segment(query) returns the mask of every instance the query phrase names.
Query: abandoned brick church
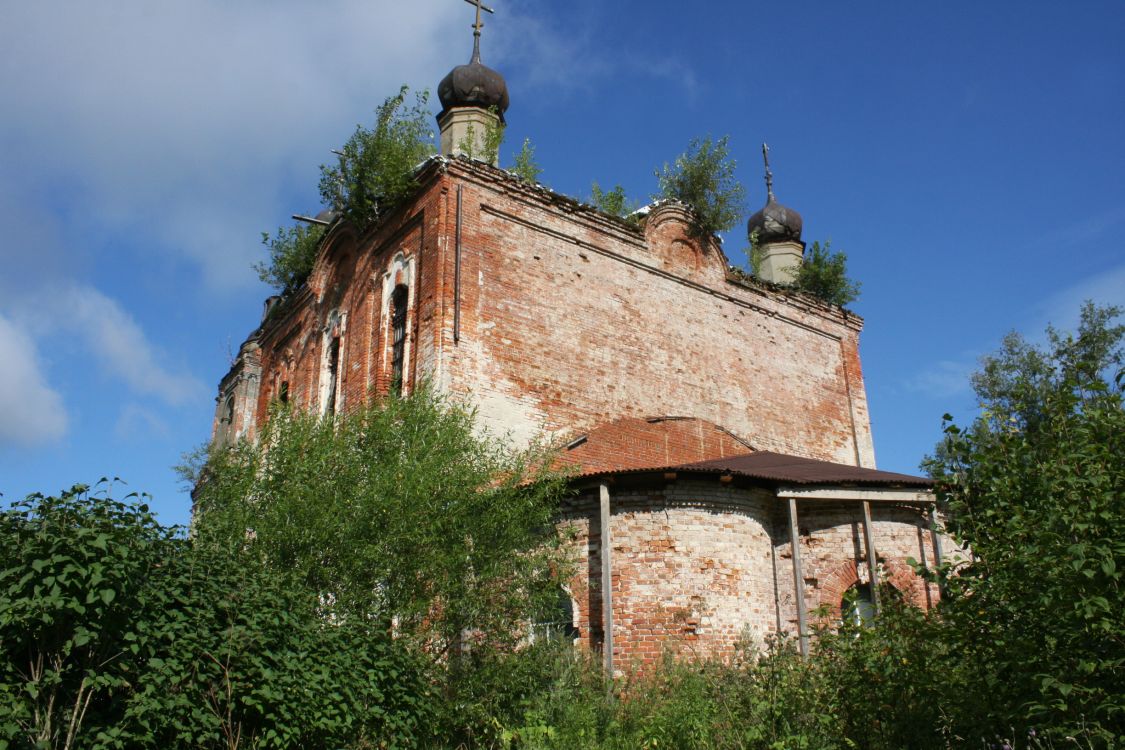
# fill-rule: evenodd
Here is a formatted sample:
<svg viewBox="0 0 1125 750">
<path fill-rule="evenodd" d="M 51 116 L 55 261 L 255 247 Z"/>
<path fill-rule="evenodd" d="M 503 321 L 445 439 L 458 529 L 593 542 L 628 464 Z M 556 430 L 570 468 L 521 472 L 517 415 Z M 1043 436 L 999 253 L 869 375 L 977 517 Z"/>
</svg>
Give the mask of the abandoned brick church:
<svg viewBox="0 0 1125 750">
<path fill-rule="evenodd" d="M 543 434 L 559 441 L 565 461 L 574 466 L 576 494 L 560 514 L 578 528 L 575 553 L 581 563 L 569 589 L 573 630 L 579 642 L 603 651 L 612 668 L 656 658 L 666 649 L 722 655 L 744 637 L 757 642 L 779 630 L 807 640 L 815 609 L 825 607 L 832 617 L 861 616 L 878 607 L 877 581 L 923 607 L 939 596 L 906 562 L 909 557 L 931 566 L 942 557 L 929 480 L 876 470 L 858 342 L 863 321 L 854 314 L 785 288 L 803 254 L 800 217 L 769 194 L 766 206 L 749 220 L 763 249 L 762 282 L 732 272 L 718 242 L 693 237 L 686 207 L 668 203 L 648 206 L 639 222 L 623 221 L 463 153 L 509 105 L 505 79 L 481 63 L 478 48 L 469 64 L 456 67 L 439 85 L 441 153 L 418 167 L 416 193 L 366 233 L 330 214 L 315 269 L 294 298 L 250 335 L 220 385 L 213 437 L 221 442 L 255 435 L 273 399 L 323 414 L 341 411 L 398 389 L 407 394 L 420 381 L 475 405 L 484 427 L 522 442 Z"/>
</svg>

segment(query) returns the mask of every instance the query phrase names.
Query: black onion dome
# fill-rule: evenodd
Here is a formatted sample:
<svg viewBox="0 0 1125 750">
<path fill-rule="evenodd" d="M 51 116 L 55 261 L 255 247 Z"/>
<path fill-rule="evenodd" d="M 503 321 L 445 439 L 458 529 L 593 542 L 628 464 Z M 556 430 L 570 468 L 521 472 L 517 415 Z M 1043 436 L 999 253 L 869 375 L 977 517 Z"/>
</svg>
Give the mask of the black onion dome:
<svg viewBox="0 0 1125 750">
<path fill-rule="evenodd" d="M 475 53 L 470 63 L 456 67 L 442 79 L 438 86 L 438 96 L 441 103 L 443 114 L 453 108 L 462 107 L 497 108 L 501 121 L 509 105 L 509 96 L 505 80 L 500 73 L 482 64 Z"/>
<path fill-rule="evenodd" d="M 778 203 L 771 192 L 766 205 L 749 218 L 747 227 L 748 237 L 758 232 L 758 242 L 762 244 L 783 241 L 801 241 L 803 222 L 799 212 Z"/>
</svg>

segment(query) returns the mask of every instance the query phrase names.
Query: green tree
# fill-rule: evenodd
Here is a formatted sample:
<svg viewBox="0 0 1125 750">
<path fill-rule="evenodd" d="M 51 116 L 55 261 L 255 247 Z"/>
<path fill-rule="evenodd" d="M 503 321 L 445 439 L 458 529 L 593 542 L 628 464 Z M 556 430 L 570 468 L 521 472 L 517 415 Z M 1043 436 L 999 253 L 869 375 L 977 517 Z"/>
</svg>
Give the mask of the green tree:
<svg viewBox="0 0 1125 750">
<path fill-rule="evenodd" d="M 160 526 L 146 506 L 117 502 L 79 485 L 57 496 L 32 495 L 0 513 L 0 682 L 0 746 L 9 741 L 20 747 L 71 748 L 86 745 L 90 726 L 106 725 L 120 719 L 120 700 L 139 671 L 137 624 L 149 606 L 150 590 L 145 583 L 158 569 L 173 544 L 173 532 Z"/>
<path fill-rule="evenodd" d="M 109 744 L 124 747 L 288 748 L 415 747 L 427 732 L 433 704 L 422 664 L 393 641 L 386 629 L 356 620 L 332 622 L 319 614 L 319 601 L 290 576 L 247 564 L 240 556 L 216 554 L 184 544 L 176 556 L 168 558 L 153 589 L 154 604 L 139 629 L 149 657 L 135 679 L 121 721 L 104 728 L 99 736 Z"/>
<path fill-rule="evenodd" d="M 602 212 L 614 216 L 625 218 L 635 210 L 635 206 L 627 199 L 624 188 L 620 185 L 616 185 L 612 190 L 606 191 L 601 188 L 598 183 L 594 182 L 591 187 L 590 203 Z"/>
<path fill-rule="evenodd" d="M 1122 326 L 1113 323 L 1122 311 L 1085 304 L 1076 336 L 1048 329 L 1046 346 L 1033 344 L 1012 333 L 999 353 L 986 358 L 973 380 L 983 411 L 967 430 L 947 424 L 945 440 L 929 467 L 936 477 L 938 498 L 947 510 L 949 531 L 972 553 L 945 582 L 951 595 L 942 610 L 946 637 L 958 655 L 961 690 L 952 695 L 961 736 L 991 736 L 1012 726 L 1054 726 L 1065 732 L 1086 731 L 1098 747 L 1125 741 L 1125 595 L 1121 579 L 1125 564 L 1125 414 L 1122 407 Z"/>
<path fill-rule="evenodd" d="M 806 253 L 798 271 L 794 286 L 799 290 L 812 295 L 830 304 L 842 307 L 858 299 L 861 284 L 847 277 L 846 262 L 846 255 L 841 251 L 832 252 L 828 241 L 823 246 L 815 240 Z"/>
<path fill-rule="evenodd" d="M 254 269 L 259 275 L 260 280 L 268 284 L 283 294 L 291 294 L 303 285 L 311 273 L 324 232 L 324 227 L 319 225 L 306 226 L 298 225 L 290 227 L 280 227 L 272 237 L 267 233 L 262 233 L 262 242 L 269 250 L 269 260 L 255 264 Z"/>
<path fill-rule="evenodd" d="M 498 107 L 494 106 L 489 110 L 495 117 L 484 126 L 483 135 L 480 141 L 480 152 L 477 153 L 478 140 L 474 126 L 471 122 L 467 128 L 464 136 L 457 145 L 466 156 L 490 163 L 496 163 L 498 160 L 500 148 L 504 140 L 506 129 L 505 124 L 500 120 Z"/>
<path fill-rule="evenodd" d="M 78 486 L 56 497 L 33 495 L 0 513 L 0 748 L 152 748 L 413 747 L 427 733 L 434 707 L 422 664 L 391 639 L 386 629 L 358 621 L 330 621 L 321 616 L 319 600 L 287 576 L 248 564 L 242 555 L 218 555 L 199 549 L 172 529 L 160 526 L 142 503 L 116 501 Z"/>
<path fill-rule="evenodd" d="M 434 152 L 427 92 L 416 93 L 413 105 L 406 104 L 409 89 L 404 85 L 397 95 L 388 98 L 377 110 L 374 129 L 368 129 L 360 125 L 340 151 L 337 166 L 321 166 L 320 192 L 324 202 L 362 228 L 368 227 L 385 211 L 391 209 L 416 188 L 414 169 Z"/>
<path fill-rule="evenodd" d="M 692 140 L 687 151 L 655 173 L 659 184 L 659 198 L 679 201 L 690 206 L 694 213 L 693 232 L 703 238 L 733 228 L 745 211 L 745 190 L 735 177 L 736 162 L 729 156 L 728 137 L 724 136 L 714 142 L 710 137 Z"/>
<path fill-rule="evenodd" d="M 205 479 L 196 492 L 198 542 L 209 547 L 241 551 L 273 570 L 293 571 L 335 617 L 392 622 L 399 635 L 424 643 L 435 656 L 463 646 L 469 632 L 474 646 L 516 643 L 522 636 L 519 623 L 532 621 L 539 609 L 556 605 L 561 561 L 553 521 L 564 488 L 560 480 L 532 475 L 542 466 L 539 452 L 515 451 L 495 439 L 480 439 L 474 431 L 474 414 L 421 388 L 408 398 L 395 398 L 331 419 L 279 409 L 273 413 L 257 443 L 211 452 Z"/>
<path fill-rule="evenodd" d="M 544 172 L 535 159 L 535 150 L 529 138 L 525 138 L 520 151 L 516 154 L 513 165 L 509 170 L 520 179 L 533 184 L 537 184 L 539 176 Z"/>
</svg>

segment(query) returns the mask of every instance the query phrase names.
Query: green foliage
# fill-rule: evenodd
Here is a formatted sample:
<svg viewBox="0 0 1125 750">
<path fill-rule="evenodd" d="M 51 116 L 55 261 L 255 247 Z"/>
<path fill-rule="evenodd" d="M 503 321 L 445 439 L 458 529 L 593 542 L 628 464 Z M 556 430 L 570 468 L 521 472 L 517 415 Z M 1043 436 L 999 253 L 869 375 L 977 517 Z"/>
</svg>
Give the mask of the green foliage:
<svg viewBox="0 0 1125 750">
<path fill-rule="evenodd" d="M 369 130 L 361 125 L 343 147 L 336 167 L 321 166 L 320 193 L 325 203 L 345 216 L 359 227 L 365 228 L 375 221 L 381 213 L 392 208 L 416 188 L 414 169 L 434 152 L 427 92 L 416 93 L 413 105 L 405 105 L 409 88 L 404 85 L 397 95 L 390 97 L 377 109 L 374 129 Z"/>
<path fill-rule="evenodd" d="M 330 622 L 317 613 L 317 601 L 295 581 L 234 558 L 193 549 L 167 561 L 155 604 L 141 636 L 153 654 L 137 678 L 122 721 L 101 734 L 118 746 L 189 747 L 333 748 L 347 745 L 414 747 L 429 716 L 429 690 L 421 679 L 423 666 L 390 639 L 388 632 L 356 621 Z"/>
<path fill-rule="evenodd" d="M 213 555 L 158 525 L 144 505 L 117 502 L 76 487 L 56 498 L 33 495 L 0 514 L 0 747 L 70 748 L 413 747 L 429 729 L 433 693 L 422 679 L 424 665 L 391 640 L 387 631 L 361 622 L 330 622 L 318 614 L 319 601 L 286 576 L 273 574 L 239 556 Z"/>
<path fill-rule="evenodd" d="M 1001 352 L 984 360 L 982 370 L 973 380 L 984 410 L 968 430 L 947 424 L 945 442 L 929 465 L 938 480 L 938 495 L 947 508 L 949 530 L 973 553 L 946 582 L 952 596 L 945 609 L 945 638 L 961 656 L 957 666 L 968 689 L 955 708 L 959 733 L 1002 732 L 1010 725 L 1051 725 L 1068 732 L 1087 731 L 1097 747 L 1125 741 L 1125 596 L 1121 574 L 1125 566 L 1125 502 L 1125 427 L 1120 370 L 1124 327 L 1112 323 L 1122 312 L 1116 308 L 1099 308 L 1086 304 L 1076 337 L 1049 328 L 1046 347 L 1035 346 L 1014 334 L 1005 339 Z M 1117 369 L 1116 383 L 1108 378 Z"/>
<path fill-rule="evenodd" d="M 611 191 L 604 191 L 596 181 L 591 186 L 591 195 L 589 202 L 601 212 L 622 218 L 628 217 L 636 208 L 635 204 L 627 200 L 624 188 L 620 185 L 616 185 Z"/>
<path fill-rule="evenodd" d="M 466 134 L 457 145 L 460 151 L 470 158 L 477 159 L 492 164 L 498 163 L 499 151 L 504 139 L 506 127 L 499 117 L 499 109 L 494 106 L 489 110 L 495 117 L 485 126 L 480 143 L 480 149 L 478 154 L 478 140 L 474 126 L 471 122 L 466 129 Z"/>
<path fill-rule="evenodd" d="M 535 620 L 536 612 L 557 603 L 556 576 L 563 570 L 552 520 L 564 488 L 560 481 L 546 476 L 530 482 L 543 457 L 536 451 L 518 452 L 497 441 L 477 438 L 473 414 L 421 388 L 408 398 L 391 399 L 331 420 L 280 409 L 273 413 L 256 446 L 248 443 L 211 453 L 206 480 L 196 492 L 198 543 L 217 549 L 239 550 L 273 571 L 293 571 L 335 617 L 390 623 L 393 617 L 397 632 L 440 654 L 463 647 L 463 635 L 471 631 L 473 647 L 515 643 L 521 637 L 516 623 Z"/>
<path fill-rule="evenodd" d="M 846 256 L 842 251 L 832 252 L 828 241 L 822 246 L 815 240 L 807 251 L 798 272 L 794 286 L 799 290 L 812 295 L 830 304 L 842 307 L 858 299 L 861 284 L 848 278 L 846 268 Z M 751 263 L 755 262 L 752 254 Z"/>
<path fill-rule="evenodd" d="M 762 264 L 764 260 L 763 252 L 760 245 L 758 229 L 754 229 L 749 236 L 750 246 L 745 251 L 750 275 L 760 280 L 762 271 Z"/>
<path fill-rule="evenodd" d="M 529 138 L 525 138 L 520 151 L 516 154 L 513 165 L 509 170 L 522 180 L 536 185 L 539 180 L 539 176 L 543 171 L 535 159 L 535 150 Z"/>
<path fill-rule="evenodd" d="M 536 690 L 520 724 L 505 730 L 508 747 L 542 750 L 580 747 L 613 750 L 652 748 L 775 750 L 785 748 L 823 749 L 864 748 L 894 750 L 904 747 L 939 747 L 932 723 L 911 728 L 908 720 L 920 718 L 916 713 L 896 719 L 897 706 L 882 703 L 905 689 L 905 680 L 919 677 L 918 670 L 902 675 L 896 668 L 906 650 L 918 646 L 917 638 L 904 636 L 902 648 L 884 654 L 884 641 L 878 636 L 825 632 L 814 659 L 802 659 L 790 641 L 774 639 L 760 651 L 747 648 L 728 661 L 668 657 L 609 686 L 599 664 L 588 655 L 572 654 L 558 659 L 548 683 Z M 921 674 L 936 688 L 935 674 Z"/>
<path fill-rule="evenodd" d="M 145 505 L 130 505 L 89 493 L 86 486 L 77 486 L 55 497 L 32 495 L 0 513 L 0 670 L 0 746 L 10 741 L 21 747 L 70 748 L 86 744 L 90 726 L 108 725 L 120 720 L 120 700 L 143 665 L 137 648 L 139 623 L 153 604 L 146 582 L 158 569 L 174 544 L 172 532 L 159 526 Z"/>
<path fill-rule="evenodd" d="M 659 187 L 659 198 L 679 201 L 690 206 L 694 213 L 693 231 L 700 237 L 707 237 L 733 228 L 745 212 L 745 189 L 735 178 L 736 162 L 729 157 L 728 136 L 713 142 L 710 137 L 692 140 L 687 151 L 676 159 L 674 163 L 656 171 Z"/>
<path fill-rule="evenodd" d="M 254 270 L 258 273 L 260 280 L 268 284 L 283 294 L 289 294 L 301 287 L 311 273 L 324 232 L 324 227 L 319 225 L 306 226 L 299 225 L 291 227 L 280 227 L 272 237 L 267 233 L 262 233 L 262 242 L 269 250 L 269 262 L 260 262 L 254 265 Z"/>
</svg>

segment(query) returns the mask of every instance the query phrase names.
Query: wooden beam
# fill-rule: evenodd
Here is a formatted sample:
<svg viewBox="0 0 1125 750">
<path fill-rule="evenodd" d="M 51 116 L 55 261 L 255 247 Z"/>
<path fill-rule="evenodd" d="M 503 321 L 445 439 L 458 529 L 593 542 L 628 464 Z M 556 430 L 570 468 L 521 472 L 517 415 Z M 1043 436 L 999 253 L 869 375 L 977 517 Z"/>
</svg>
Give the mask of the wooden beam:
<svg viewBox="0 0 1125 750">
<path fill-rule="evenodd" d="M 600 484 L 601 570 L 602 615 L 603 625 L 603 651 L 606 673 L 609 678 L 613 679 L 613 618 L 612 595 L 612 543 L 610 523 L 611 514 L 609 489 L 607 483 Z"/>
<path fill-rule="evenodd" d="M 911 490 L 895 489 L 823 487 L 817 488 L 788 486 L 778 488 L 775 493 L 779 497 L 794 497 L 799 499 L 822 500 L 862 500 L 871 502 L 916 503 L 931 504 L 935 501 L 931 490 Z"/>
<path fill-rule="evenodd" d="M 872 602 L 876 616 L 878 615 L 880 610 L 878 590 L 878 584 L 877 559 L 873 540 L 873 536 L 870 503 L 864 499 L 862 503 L 863 519 L 863 529 Z"/>
<path fill-rule="evenodd" d="M 943 562 L 943 554 L 936 508 L 936 504 L 932 504 L 929 509 L 929 521 L 935 561 L 935 570 L 938 577 L 939 592 L 943 598 L 945 595 L 945 582 L 941 569 Z"/>
<path fill-rule="evenodd" d="M 793 568 L 794 592 L 797 610 L 799 643 L 802 656 L 808 657 L 809 652 L 809 639 L 807 629 L 803 574 L 800 552 L 800 545 L 797 512 L 796 499 L 791 496 L 788 500 L 788 515 Z"/>
</svg>

